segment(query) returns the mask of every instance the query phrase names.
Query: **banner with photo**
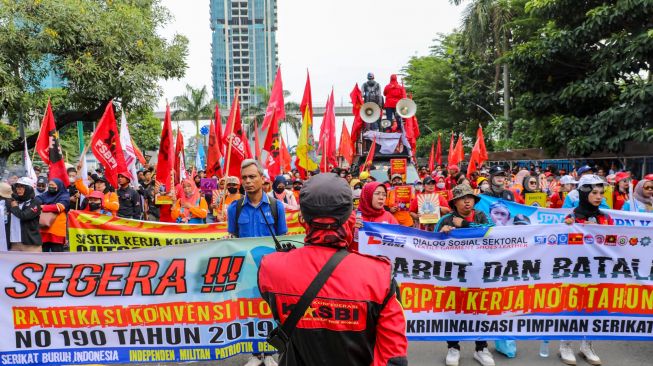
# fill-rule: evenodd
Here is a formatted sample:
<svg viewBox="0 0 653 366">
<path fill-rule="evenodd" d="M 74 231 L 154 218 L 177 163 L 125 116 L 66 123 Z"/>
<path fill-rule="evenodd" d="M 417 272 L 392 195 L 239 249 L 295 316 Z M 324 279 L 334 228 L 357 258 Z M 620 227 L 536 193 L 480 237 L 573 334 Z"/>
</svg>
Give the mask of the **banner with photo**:
<svg viewBox="0 0 653 366">
<path fill-rule="evenodd" d="M 276 351 L 264 340 L 274 325 L 269 306 L 261 299 L 257 285 L 257 269 L 263 255 L 274 252 L 272 238 L 247 239 L 223 240 L 197 244 L 164 246 L 157 248 L 99 253 L 31 253 L 9 252 L 0 257 L 0 327 L 3 335 L 0 339 L 0 361 L 2 365 L 54 365 L 200 361 L 221 360 L 237 354 Z M 284 237 L 280 240 L 290 239 L 302 241 L 302 237 Z"/>
<path fill-rule="evenodd" d="M 408 339 L 421 340 L 581 339 L 653 340 L 653 252 L 651 248 L 653 233 L 650 228 L 591 225 L 534 225 L 464 229 L 457 229 L 448 234 L 427 232 L 396 225 L 365 223 L 359 234 L 359 251 L 365 254 L 386 256 L 392 261 L 407 319 Z"/>
<path fill-rule="evenodd" d="M 524 205 L 509 201 L 481 194 L 481 201 L 475 207 L 475 209 L 485 212 L 494 225 L 501 226 L 509 225 L 546 224 L 554 224 L 563 223 L 566 216 L 572 212 L 572 209 L 556 209 Z M 649 213 L 645 213 L 606 209 L 602 210 L 613 218 L 616 226 L 630 226 L 653 227 L 653 214 Z"/>
<path fill-rule="evenodd" d="M 71 252 L 100 252 L 165 246 L 203 242 L 221 239 L 228 235 L 226 222 L 206 224 L 183 224 L 142 221 L 121 218 L 80 211 L 69 211 L 68 216 L 68 237 Z M 299 211 L 286 212 L 286 220 L 288 228 L 288 235 L 300 235 L 305 233 L 305 228 L 300 224 Z"/>
</svg>

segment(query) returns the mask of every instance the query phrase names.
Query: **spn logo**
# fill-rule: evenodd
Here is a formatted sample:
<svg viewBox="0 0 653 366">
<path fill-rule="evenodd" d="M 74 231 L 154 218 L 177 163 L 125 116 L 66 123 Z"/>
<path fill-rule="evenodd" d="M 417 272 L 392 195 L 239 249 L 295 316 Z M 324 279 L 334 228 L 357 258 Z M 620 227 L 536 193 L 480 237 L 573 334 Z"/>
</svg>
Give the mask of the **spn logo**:
<svg viewBox="0 0 653 366">
<path fill-rule="evenodd" d="M 403 248 L 407 242 L 407 238 L 404 236 L 394 235 L 385 233 L 381 233 L 372 231 L 364 231 L 368 238 L 367 245 L 383 245 L 388 246 L 399 247 Z"/>
</svg>

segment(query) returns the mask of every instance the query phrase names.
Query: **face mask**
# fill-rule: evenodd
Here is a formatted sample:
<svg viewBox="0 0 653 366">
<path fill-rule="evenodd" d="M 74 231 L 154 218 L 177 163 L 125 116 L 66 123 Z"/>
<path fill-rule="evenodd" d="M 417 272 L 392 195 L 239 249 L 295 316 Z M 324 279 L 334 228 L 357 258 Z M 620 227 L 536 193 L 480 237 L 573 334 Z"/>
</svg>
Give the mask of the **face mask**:
<svg viewBox="0 0 653 366">
<path fill-rule="evenodd" d="M 423 191 L 423 186 L 421 185 L 415 185 L 415 187 L 416 191 L 421 192 Z"/>
<path fill-rule="evenodd" d="M 46 190 L 45 188 L 41 188 L 37 187 L 37 191 L 40 193 L 42 193 L 46 191 Z"/>
<path fill-rule="evenodd" d="M 481 183 L 480 189 L 481 191 L 485 191 L 484 192 L 489 190 L 490 189 L 490 185 L 486 183 L 482 184 Z"/>
<path fill-rule="evenodd" d="M 286 187 L 277 187 L 273 190 L 278 194 L 280 194 L 284 192 L 285 188 Z"/>
<path fill-rule="evenodd" d="M 58 193 L 57 192 L 57 188 L 53 187 L 48 187 L 48 192 L 52 194 Z"/>
<path fill-rule="evenodd" d="M 77 179 L 76 178 L 75 176 L 69 176 L 69 180 L 71 183 L 75 183 L 73 182 Z"/>
<path fill-rule="evenodd" d="M 444 189 L 445 187 L 445 183 L 438 183 L 437 182 L 436 187 L 440 189 Z"/>
<path fill-rule="evenodd" d="M 353 194 L 356 195 L 357 193 L 359 196 L 362 190 L 360 188 L 356 188 L 353 190 Z"/>
<path fill-rule="evenodd" d="M 89 209 L 92 211 L 96 211 L 100 209 L 101 208 L 101 204 L 99 203 L 89 203 Z"/>
<path fill-rule="evenodd" d="M 303 186 L 295 186 L 294 185 L 293 190 L 297 191 L 300 191 L 302 187 Z"/>
<path fill-rule="evenodd" d="M 238 192 L 238 188 L 236 187 L 228 187 L 227 189 L 230 194 L 236 194 Z"/>
</svg>

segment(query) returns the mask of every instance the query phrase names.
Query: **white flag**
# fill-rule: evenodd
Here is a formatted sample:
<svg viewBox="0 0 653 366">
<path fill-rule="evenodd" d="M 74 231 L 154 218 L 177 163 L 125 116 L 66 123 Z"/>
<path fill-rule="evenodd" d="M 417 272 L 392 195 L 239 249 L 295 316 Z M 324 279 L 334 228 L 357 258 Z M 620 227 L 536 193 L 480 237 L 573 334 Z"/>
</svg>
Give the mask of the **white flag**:
<svg viewBox="0 0 653 366">
<path fill-rule="evenodd" d="M 128 128 L 128 124 L 126 118 L 126 114 L 123 109 L 121 117 L 120 136 L 120 142 L 122 146 L 125 160 L 128 170 L 132 176 L 131 183 L 134 187 L 138 185 L 138 178 L 136 168 L 136 164 L 137 160 L 136 156 Z"/>
<path fill-rule="evenodd" d="M 24 158 L 25 164 L 26 176 L 32 180 L 35 185 L 36 183 L 38 178 L 33 168 L 33 166 L 29 153 L 26 142 L 26 140 L 24 140 Z"/>
</svg>

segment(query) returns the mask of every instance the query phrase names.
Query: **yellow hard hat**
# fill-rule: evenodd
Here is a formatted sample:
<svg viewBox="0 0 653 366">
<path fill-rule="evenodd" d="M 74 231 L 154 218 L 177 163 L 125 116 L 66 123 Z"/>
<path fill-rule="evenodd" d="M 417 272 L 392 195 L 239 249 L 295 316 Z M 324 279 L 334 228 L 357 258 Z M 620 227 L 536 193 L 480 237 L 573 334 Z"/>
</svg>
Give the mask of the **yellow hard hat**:
<svg viewBox="0 0 653 366">
<path fill-rule="evenodd" d="M 478 187 L 479 186 L 480 186 L 483 181 L 487 181 L 487 178 L 485 177 L 479 176 L 481 177 L 478 177 L 476 181 Z"/>
<path fill-rule="evenodd" d="M 360 180 L 365 180 L 369 178 L 369 172 L 365 171 L 363 172 L 361 172 L 359 176 Z"/>
</svg>

